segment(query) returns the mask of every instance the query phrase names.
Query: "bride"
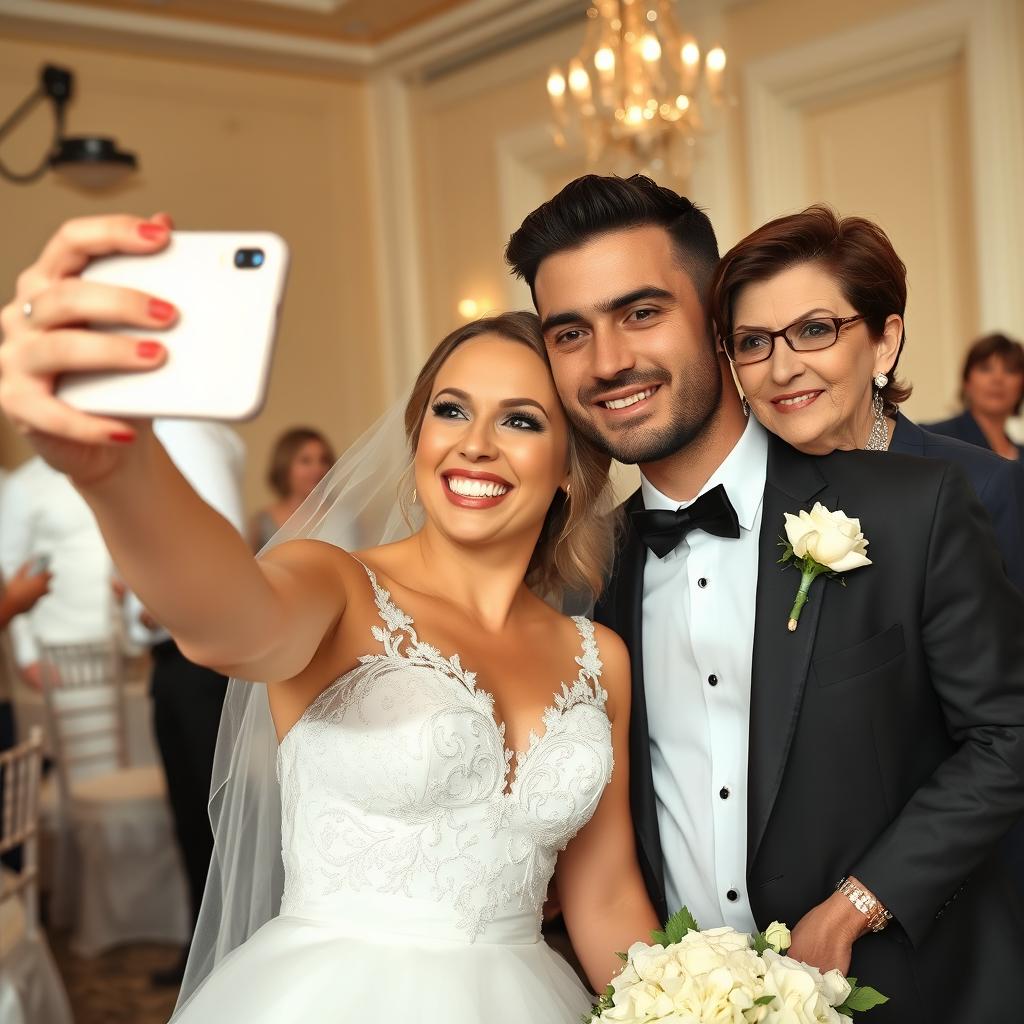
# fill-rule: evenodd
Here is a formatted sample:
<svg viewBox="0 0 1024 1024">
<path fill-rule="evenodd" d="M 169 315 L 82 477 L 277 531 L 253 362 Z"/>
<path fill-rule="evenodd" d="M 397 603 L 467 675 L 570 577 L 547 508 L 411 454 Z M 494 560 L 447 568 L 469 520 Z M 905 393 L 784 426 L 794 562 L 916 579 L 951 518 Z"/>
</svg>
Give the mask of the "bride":
<svg viewBox="0 0 1024 1024">
<path fill-rule="evenodd" d="M 222 725 L 213 807 L 218 843 L 176 1022 L 339 1022 L 379 1020 L 575 1024 L 592 999 L 565 962 L 540 938 L 541 908 L 553 874 L 570 936 L 593 988 L 600 991 L 620 965 L 615 953 L 657 925 L 636 864 L 628 794 L 629 663 L 622 641 L 601 626 L 557 614 L 541 596 L 599 589 L 611 549 L 608 521 L 601 516 L 608 475 L 600 456 L 570 428 L 558 400 L 533 314 L 507 314 L 471 323 L 443 339 L 420 373 L 404 412 L 413 517 L 422 523 L 410 536 L 350 553 L 339 545 L 367 515 L 345 472 L 357 467 L 378 486 L 388 475 L 376 461 L 378 433 L 353 460 L 347 455 L 284 530 L 286 538 L 254 560 L 242 538 L 195 494 L 162 449 L 148 423 L 119 421 L 74 411 L 53 396 L 53 381 L 63 371 L 156 367 L 164 348 L 78 327 L 85 322 L 122 323 L 146 332 L 167 324 L 169 311 L 142 295 L 78 280 L 90 258 L 113 252 L 153 253 L 167 244 L 169 220 L 111 216 L 67 222 L 18 281 L 17 293 L 0 315 L 0 406 L 50 464 L 67 474 L 94 511 L 121 575 L 192 660 L 255 684 L 235 682 Z"/>
</svg>

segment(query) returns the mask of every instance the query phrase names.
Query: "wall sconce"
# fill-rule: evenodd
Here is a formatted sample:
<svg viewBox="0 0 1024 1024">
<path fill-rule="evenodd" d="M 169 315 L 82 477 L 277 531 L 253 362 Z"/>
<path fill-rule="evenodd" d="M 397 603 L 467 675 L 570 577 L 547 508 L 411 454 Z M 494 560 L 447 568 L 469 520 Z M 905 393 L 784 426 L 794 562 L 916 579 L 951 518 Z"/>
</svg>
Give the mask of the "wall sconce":
<svg viewBox="0 0 1024 1024">
<path fill-rule="evenodd" d="M 0 159 L 0 177 L 15 184 L 30 184 L 40 179 L 51 168 L 75 186 L 88 189 L 104 189 L 120 183 L 138 166 L 134 154 L 119 150 L 113 138 L 93 136 L 65 136 L 64 131 L 66 106 L 73 96 L 73 72 L 47 64 L 41 71 L 39 86 L 0 125 L 0 141 L 42 100 L 49 99 L 53 106 L 55 128 L 53 143 L 38 165 L 29 172 L 14 172 Z"/>
</svg>

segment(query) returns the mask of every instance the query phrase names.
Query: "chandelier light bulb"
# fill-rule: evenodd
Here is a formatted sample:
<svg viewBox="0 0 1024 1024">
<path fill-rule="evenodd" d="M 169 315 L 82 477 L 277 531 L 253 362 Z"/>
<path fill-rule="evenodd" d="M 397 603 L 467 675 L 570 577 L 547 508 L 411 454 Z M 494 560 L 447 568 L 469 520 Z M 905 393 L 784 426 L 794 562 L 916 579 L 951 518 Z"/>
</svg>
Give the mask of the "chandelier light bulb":
<svg viewBox="0 0 1024 1024">
<path fill-rule="evenodd" d="M 700 50 L 696 43 L 692 41 L 688 41 L 683 46 L 681 50 L 681 58 L 684 64 L 688 67 L 693 67 L 697 65 L 700 59 Z"/>
<path fill-rule="evenodd" d="M 628 108 L 626 112 L 625 119 L 626 124 L 632 126 L 636 126 L 642 123 L 644 111 L 640 106 L 633 105 Z"/>
<path fill-rule="evenodd" d="M 480 305 L 475 299 L 469 298 L 465 298 L 459 301 L 457 308 L 459 315 L 467 320 L 473 319 L 480 312 Z"/>
<path fill-rule="evenodd" d="M 566 80 L 562 73 L 557 69 L 553 69 L 549 75 L 547 82 L 547 90 L 550 97 L 554 100 L 559 100 L 565 95 L 566 89 Z"/>
<path fill-rule="evenodd" d="M 661 55 L 661 46 L 656 36 L 652 34 L 646 34 L 643 38 L 641 44 L 641 55 L 644 60 L 649 63 L 653 63 L 659 60 Z"/>
<path fill-rule="evenodd" d="M 613 50 L 609 47 L 605 46 L 598 49 L 594 55 L 594 68 L 603 74 L 610 72 L 614 72 L 615 66 L 615 55 Z"/>
<path fill-rule="evenodd" d="M 573 94 L 579 97 L 584 97 L 589 96 L 590 90 L 590 79 L 582 63 L 578 58 L 574 58 L 570 65 L 568 79 L 568 84 Z"/>
<path fill-rule="evenodd" d="M 720 47 L 716 46 L 708 52 L 706 59 L 706 64 L 709 71 L 719 73 L 724 70 L 726 63 L 726 55 L 724 50 Z"/>
</svg>

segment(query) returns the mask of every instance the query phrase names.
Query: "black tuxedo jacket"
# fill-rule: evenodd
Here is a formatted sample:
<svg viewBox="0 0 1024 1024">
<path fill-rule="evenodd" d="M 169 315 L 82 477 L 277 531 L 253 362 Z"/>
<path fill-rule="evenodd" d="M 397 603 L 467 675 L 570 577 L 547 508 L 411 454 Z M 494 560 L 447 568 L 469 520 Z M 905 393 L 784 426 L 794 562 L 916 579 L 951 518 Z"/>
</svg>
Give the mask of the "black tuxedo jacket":
<svg viewBox="0 0 1024 1024">
<path fill-rule="evenodd" d="M 884 453 L 837 452 L 825 457 L 804 456 L 771 436 L 761 526 L 751 688 L 747 860 L 748 896 L 759 928 L 776 918 L 792 925 L 831 894 L 842 875 L 855 874 L 883 900 L 896 918 L 884 933 L 866 935 L 855 944 L 851 973 L 890 996 L 890 1004 L 871 1012 L 873 1024 L 948 1021 L 960 1024 L 1009 1019 L 1024 962 L 1024 910 L 993 854 L 998 842 L 1024 810 L 1024 598 L 1005 576 L 989 520 L 958 469 L 941 462 Z M 658 913 L 667 914 L 663 865 L 652 776 L 642 657 L 642 600 L 645 547 L 628 529 L 595 617 L 622 635 L 632 656 L 630 788 L 639 862 Z M 811 508 L 815 501 L 860 519 L 873 564 L 846 574 L 845 586 L 824 577 L 815 582 L 795 633 L 785 627 L 800 575 L 777 564 L 785 514 Z M 639 491 L 626 507 L 641 507 Z"/>
</svg>

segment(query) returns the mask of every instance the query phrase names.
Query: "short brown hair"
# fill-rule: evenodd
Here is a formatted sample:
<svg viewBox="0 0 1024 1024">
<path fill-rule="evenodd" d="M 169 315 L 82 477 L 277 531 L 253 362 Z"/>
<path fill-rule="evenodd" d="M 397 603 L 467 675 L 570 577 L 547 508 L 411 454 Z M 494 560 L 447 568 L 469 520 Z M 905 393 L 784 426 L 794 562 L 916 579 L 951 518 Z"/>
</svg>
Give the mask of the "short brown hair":
<svg viewBox="0 0 1024 1024">
<path fill-rule="evenodd" d="M 966 355 L 962 374 L 961 401 L 964 401 L 964 387 L 972 370 L 996 355 L 1001 358 L 1009 372 L 1024 374 L 1024 346 L 1019 342 L 1001 333 L 993 333 L 980 338 L 973 343 Z M 1015 414 L 1019 414 L 1024 403 L 1024 384 L 1022 390 L 1014 409 Z"/>
<path fill-rule="evenodd" d="M 764 281 L 793 266 L 804 263 L 819 263 L 834 276 L 845 298 L 863 319 L 873 337 L 880 338 L 888 315 L 904 315 L 907 295 L 906 268 L 884 231 L 878 225 L 862 217 L 841 218 L 830 207 L 818 203 L 798 213 L 772 220 L 745 237 L 724 255 L 713 277 L 708 311 L 715 333 L 723 339 L 732 333 L 734 308 L 739 292 L 748 284 Z M 897 380 L 895 372 L 905 341 L 905 330 L 881 396 L 890 415 L 912 392 L 910 384 Z"/>
<path fill-rule="evenodd" d="M 616 521 L 611 512 L 611 491 L 608 473 L 609 459 L 583 436 L 568 422 L 570 499 L 560 489 L 552 500 L 527 571 L 526 583 L 542 594 L 587 590 L 596 597 L 601 591 L 612 556 Z M 491 334 L 525 345 L 537 353 L 551 371 L 538 316 L 526 311 L 506 313 L 474 320 L 447 335 L 431 353 L 416 380 L 405 413 L 405 427 L 410 449 L 415 454 L 422 425 L 438 373 L 451 354 L 462 344 L 476 337 Z"/>
<path fill-rule="evenodd" d="M 289 479 L 291 465 L 299 450 L 309 441 L 318 441 L 326 450 L 330 463 L 334 462 L 333 448 L 321 432 L 309 427 L 295 427 L 284 432 L 276 442 L 271 456 L 266 479 L 268 484 L 280 498 L 288 497 Z"/>
</svg>

